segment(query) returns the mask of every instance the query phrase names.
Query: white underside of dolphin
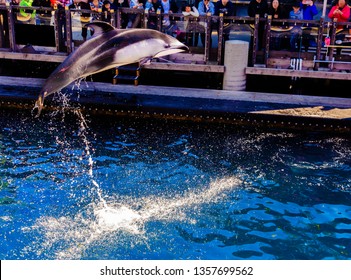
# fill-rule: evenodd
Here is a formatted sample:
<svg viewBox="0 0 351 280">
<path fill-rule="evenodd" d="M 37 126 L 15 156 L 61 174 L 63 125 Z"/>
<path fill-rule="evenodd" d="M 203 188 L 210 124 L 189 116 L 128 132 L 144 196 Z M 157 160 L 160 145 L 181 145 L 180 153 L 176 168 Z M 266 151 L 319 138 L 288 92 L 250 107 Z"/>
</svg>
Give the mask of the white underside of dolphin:
<svg viewBox="0 0 351 280">
<path fill-rule="evenodd" d="M 94 36 L 85 42 L 80 46 L 63 61 L 48 78 L 44 84 L 35 105 L 34 110 L 37 110 L 37 116 L 39 116 L 43 106 L 46 97 L 60 90 L 78 79 L 119 66 L 139 62 L 145 62 L 150 59 L 184 51 L 188 49 L 186 46 L 173 37 L 152 29 L 133 29 L 121 30 L 117 29 L 105 22 L 96 22 L 85 25 L 94 30 Z"/>
</svg>

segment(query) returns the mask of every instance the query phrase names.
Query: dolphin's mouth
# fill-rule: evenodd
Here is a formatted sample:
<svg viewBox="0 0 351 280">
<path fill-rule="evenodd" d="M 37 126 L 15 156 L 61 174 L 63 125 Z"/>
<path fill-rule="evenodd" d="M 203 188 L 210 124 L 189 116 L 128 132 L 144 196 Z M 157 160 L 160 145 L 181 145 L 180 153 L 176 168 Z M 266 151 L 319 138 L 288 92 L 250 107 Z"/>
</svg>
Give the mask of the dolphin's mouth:
<svg viewBox="0 0 351 280">
<path fill-rule="evenodd" d="M 190 50 L 189 49 L 186 45 L 182 44 L 180 45 L 178 45 L 172 48 L 172 46 L 169 48 L 162 51 L 158 53 L 154 56 L 156 58 L 169 55 L 186 51 Z"/>
</svg>

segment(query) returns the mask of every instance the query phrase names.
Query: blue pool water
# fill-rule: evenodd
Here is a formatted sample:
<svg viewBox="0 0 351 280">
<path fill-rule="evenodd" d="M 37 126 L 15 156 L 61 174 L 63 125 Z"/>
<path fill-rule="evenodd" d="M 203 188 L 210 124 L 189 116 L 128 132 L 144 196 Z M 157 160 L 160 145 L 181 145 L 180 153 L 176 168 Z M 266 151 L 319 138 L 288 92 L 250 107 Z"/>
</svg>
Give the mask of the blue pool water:
<svg viewBox="0 0 351 280">
<path fill-rule="evenodd" d="M 351 259 L 351 141 L 350 137 L 309 133 L 304 134 L 272 131 L 265 132 L 231 126 L 136 119 L 100 118 L 83 115 L 79 112 L 68 114 L 46 112 L 38 119 L 33 119 L 28 111 L 18 112 L 0 110 L 0 259 Z"/>
</svg>

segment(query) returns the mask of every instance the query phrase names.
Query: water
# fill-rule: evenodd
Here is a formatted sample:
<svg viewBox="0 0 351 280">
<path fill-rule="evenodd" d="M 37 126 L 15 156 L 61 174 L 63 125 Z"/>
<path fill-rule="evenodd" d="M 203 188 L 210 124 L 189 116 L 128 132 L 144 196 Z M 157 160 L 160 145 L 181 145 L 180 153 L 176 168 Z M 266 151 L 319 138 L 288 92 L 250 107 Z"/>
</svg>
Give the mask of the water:
<svg viewBox="0 0 351 280">
<path fill-rule="evenodd" d="M 100 118 L 84 115 L 78 110 L 70 114 L 59 112 L 52 114 L 46 112 L 38 119 L 33 119 L 27 111 L 19 112 L 0 110 L 0 259 L 351 259 L 351 138 L 310 133 L 304 134 L 271 131 L 265 132 L 230 126 L 135 119 Z"/>
</svg>

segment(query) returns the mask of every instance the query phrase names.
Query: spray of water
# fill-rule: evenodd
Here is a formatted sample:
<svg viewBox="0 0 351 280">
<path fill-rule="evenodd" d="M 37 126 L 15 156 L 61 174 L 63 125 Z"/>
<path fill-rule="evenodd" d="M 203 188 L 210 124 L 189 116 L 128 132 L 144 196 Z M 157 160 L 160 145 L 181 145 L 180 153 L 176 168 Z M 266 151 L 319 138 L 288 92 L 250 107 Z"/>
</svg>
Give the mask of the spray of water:
<svg viewBox="0 0 351 280">
<path fill-rule="evenodd" d="M 108 201 L 102 201 L 98 203 L 93 202 L 88 205 L 73 217 L 62 217 L 58 218 L 50 217 L 43 217 L 38 220 L 33 229 L 40 231 L 44 238 L 40 248 L 26 248 L 29 250 L 35 250 L 39 255 L 45 252 L 52 251 L 53 256 L 45 256 L 60 259 L 78 259 L 82 257 L 85 251 L 93 244 L 99 241 L 115 237 L 117 235 L 128 235 L 134 237 L 136 243 L 145 241 L 147 234 L 145 227 L 146 223 L 153 221 L 162 221 L 166 222 L 181 221 L 192 223 L 196 223 L 197 211 L 201 211 L 201 205 L 209 203 L 215 203 L 225 198 L 227 193 L 237 188 L 242 183 L 237 177 L 229 177 L 213 181 L 202 189 L 191 190 L 182 195 L 175 196 L 174 198 L 169 198 L 158 196 L 141 197 L 137 199 L 131 197 L 109 198 Z M 186 213 L 192 213 L 191 217 Z M 123 242 L 123 238 L 119 238 L 120 241 Z M 124 244 L 114 244 L 117 246 Z"/>
</svg>

